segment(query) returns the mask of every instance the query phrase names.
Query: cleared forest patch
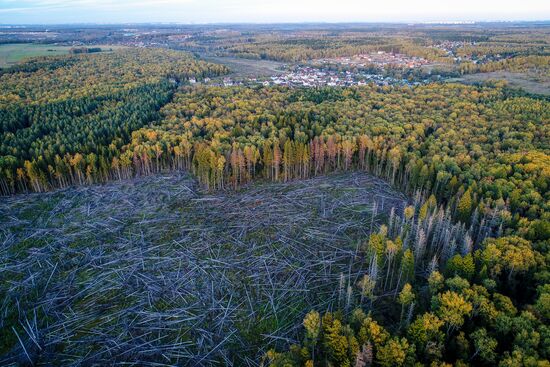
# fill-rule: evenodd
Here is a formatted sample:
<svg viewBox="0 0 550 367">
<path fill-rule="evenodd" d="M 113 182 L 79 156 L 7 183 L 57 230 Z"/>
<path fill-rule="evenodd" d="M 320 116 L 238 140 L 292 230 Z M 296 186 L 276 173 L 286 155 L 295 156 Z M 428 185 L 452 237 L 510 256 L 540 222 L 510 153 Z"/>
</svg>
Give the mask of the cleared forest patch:
<svg viewBox="0 0 550 367">
<path fill-rule="evenodd" d="M 511 87 L 520 88 L 529 93 L 532 93 L 546 95 L 550 95 L 550 78 L 541 76 L 529 75 L 529 73 L 517 73 L 505 71 L 497 71 L 493 72 L 478 73 L 465 75 L 460 78 L 450 80 L 451 82 L 456 81 L 467 83 L 480 83 L 492 80 L 505 80 Z"/>
<path fill-rule="evenodd" d="M 160 175 L 102 185 L 72 188 L 51 193 L 14 196 L 0 200 L 1 245 L 0 278 L 2 325 L 0 364 L 16 360 L 36 363 L 103 364 L 131 362 L 143 365 L 181 364 L 186 365 L 256 365 L 267 348 L 295 341 L 301 318 L 310 309 L 329 310 L 347 306 L 342 282 L 344 273 L 350 284 L 356 284 L 369 264 L 358 252 L 358 244 L 387 219 L 392 208 L 402 214 L 406 198 L 383 181 L 364 173 L 347 173 L 282 184 L 273 183 L 252 185 L 238 192 L 208 194 L 201 192 L 193 179 L 183 174 Z"/>
<path fill-rule="evenodd" d="M 221 64 L 227 66 L 231 71 L 230 77 L 243 78 L 267 77 L 281 74 L 285 65 L 284 63 L 270 60 L 252 59 L 248 59 L 224 56 L 210 56 L 206 55 L 201 57 L 204 61 Z"/>
</svg>

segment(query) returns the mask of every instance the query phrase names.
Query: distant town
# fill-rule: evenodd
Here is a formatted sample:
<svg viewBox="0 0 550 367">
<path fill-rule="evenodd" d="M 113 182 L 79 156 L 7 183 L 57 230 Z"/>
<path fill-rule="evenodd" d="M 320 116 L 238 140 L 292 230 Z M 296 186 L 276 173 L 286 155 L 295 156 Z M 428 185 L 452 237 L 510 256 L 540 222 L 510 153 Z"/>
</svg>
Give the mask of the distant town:
<svg viewBox="0 0 550 367">
<path fill-rule="evenodd" d="M 418 81 L 412 82 L 405 79 L 400 79 L 379 74 L 375 74 L 362 71 L 337 71 L 326 68 L 320 68 L 309 66 L 297 66 L 280 75 L 276 75 L 265 78 L 250 78 L 243 80 L 235 80 L 230 77 L 226 77 L 220 82 L 216 81 L 212 81 L 208 78 L 203 79 L 205 83 L 209 83 L 227 87 L 237 85 L 244 85 L 259 84 L 265 86 L 309 87 L 336 87 L 357 86 L 366 85 L 370 83 L 383 86 L 386 85 L 418 85 L 423 83 Z M 189 81 L 194 85 L 197 81 L 193 79 Z"/>
<path fill-rule="evenodd" d="M 396 67 L 417 68 L 430 63 L 428 60 L 420 57 L 412 57 L 398 53 L 379 51 L 366 54 L 360 54 L 348 57 L 341 57 L 317 60 L 320 64 L 334 64 L 351 66 L 370 67 L 368 66 L 381 68 L 388 67 Z"/>
</svg>

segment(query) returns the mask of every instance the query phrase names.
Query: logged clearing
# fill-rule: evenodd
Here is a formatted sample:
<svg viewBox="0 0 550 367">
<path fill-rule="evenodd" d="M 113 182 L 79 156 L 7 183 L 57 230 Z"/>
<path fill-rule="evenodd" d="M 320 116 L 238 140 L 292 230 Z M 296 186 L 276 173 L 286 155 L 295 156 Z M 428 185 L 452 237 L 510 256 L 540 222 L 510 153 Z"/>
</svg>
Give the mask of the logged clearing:
<svg viewBox="0 0 550 367">
<path fill-rule="evenodd" d="M 245 77 L 247 78 L 266 77 L 281 74 L 285 64 L 281 62 L 269 60 L 247 59 L 244 58 L 230 57 L 223 56 L 223 57 L 206 56 L 201 58 L 209 62 L 218 63 L 227 66 L 231 71 L 230 77 Z"/>
<path fill-rule="evenodd" d="M 160 175 L 101 185 L 73 188 L 51 193 L 14 196 L 0 200 L 1 244 L 0 267 L 1 313 L 9 319 L 27 320 L 19 330 L 2 330 L 0 347 L 19 345 L 16 349 L 2 351 L 1 365 L 11 361 L 43 360 L 48 363 L 98 365 L 127 362 L 142 365 L 182 364 L 189 365 L 258 365 L 265 350 L 276 345 L 281 347 L 297 340 L 301 319 L 309 309 L 327 310 L 344 307 L 345 295 L 342 291 L 343 274 L 355 285 L 369 264 L 357 251 L 358 243 L 385 222 L 392 208 L 401 214 L 407 199 L 383 181 L 363 173 L 346 173 L 287 183 L 269 183 L 252 185 L 238 192 L 203 193 L 191 177 L 185 174 Z"/>
</svg>

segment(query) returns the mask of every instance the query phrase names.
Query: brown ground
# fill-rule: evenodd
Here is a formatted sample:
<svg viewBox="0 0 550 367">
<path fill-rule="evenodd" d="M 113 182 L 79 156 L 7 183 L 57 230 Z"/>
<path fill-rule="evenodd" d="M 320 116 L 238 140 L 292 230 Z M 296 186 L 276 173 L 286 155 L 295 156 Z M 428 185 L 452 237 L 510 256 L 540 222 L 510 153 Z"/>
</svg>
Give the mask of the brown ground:
<svg viewBox="0 0 550 367">
<path fill-rule="evenodd" d="M 464 77 L 449 80 L 455 82 L 457 81 L 467 83 L 473 83 L 491 80 L 505 80 L 510 87 L 523 89 L 527 92 L 537 94 L 550 95 L 550 76 L 538 76 L 522 73 L 516 73 L 504 71 L 495 71 L 497 72 L 480 73 L 462 76 Z"/>
</svg>

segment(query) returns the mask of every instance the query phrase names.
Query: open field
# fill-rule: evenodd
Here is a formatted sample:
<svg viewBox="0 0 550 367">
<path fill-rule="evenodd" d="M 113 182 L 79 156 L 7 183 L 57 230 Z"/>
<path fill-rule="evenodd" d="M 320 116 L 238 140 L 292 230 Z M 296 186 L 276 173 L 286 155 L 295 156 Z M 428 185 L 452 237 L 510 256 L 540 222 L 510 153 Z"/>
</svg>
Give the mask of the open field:
<svg viewBox="0 0 550 367">
<path fill-rule="evenodd" d="M 202 56 L 203 60 L 215 63 L 223 64 L 231 69 L 231 77 L 245 78 L 266 77 L 281 74 L 284 63 L 275 61 L 267 60 L 249 59 L 233 57 L 224 57 Z"/>
<path fill-rule="evenodd" d="M 503 80 L 507 81 L 509 86 L 515 88 L 520 88 L 529 93 L 548 95 L 550 95 L 550 77 L 537 77 L 522 73 L 518 73 L 503 71 L 497 71 L 495 72 L 479 73 L 462 76 L 464 77 L 448 80 L 454 82 L 476 83 L 483 82 L 490 80 Z"/>
<path fill-rule="evenodd" d="M 28 58 L 42 56 L 51 56 L 68 54 L 72 46 L 63 46 L 48 44 L 23 43 L 19 44 L 0 44 L 0 68 L 8 67 Z M 95 46 L 92 47 L 100 47 L 103 49 L 115 49 L 120 48 L 123 46 L 109 45 L 101 45 Z"/>
<path fill-rule="evenodd" d="M 8 44 L 0 45 L 0 67 L 7 67 L 15 64 L 27 58 L 41 56 L 51 56 L 64 54 L 68 54 L 71 47 L 69 46 L 60 46 L 45 44 Z"/>
<path fill-rule="evenodd" d="M 381 180 L 363 173 L 345 173 L 285 184 L 257 184 L 237 192 L 208 194 L 201 192 L 189 176 L 181 174 L 160 175 L 109 184 L 74 188 L 46 194 L 21 195 L 0 200 L 1 243 L 0 270 L 1 314 L 5 315 L 0 347 L 19 346 L 1 352 L 0 365 L 15 359 L 23 362 L 98 365 L 127 362 L 139 365 L 210 365 L 215 364 L 256 366 L 267 348 L 296 341 L 301 318 L 310 309 L 326 310 L 343 307 L 342 279 L 355 285 L 369 263 L 356 253 L 358 241 L 363 240 L 386 219 L 392 208 L 401 214 L 406 198 Z"/>
</svg>

